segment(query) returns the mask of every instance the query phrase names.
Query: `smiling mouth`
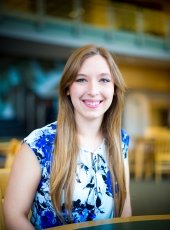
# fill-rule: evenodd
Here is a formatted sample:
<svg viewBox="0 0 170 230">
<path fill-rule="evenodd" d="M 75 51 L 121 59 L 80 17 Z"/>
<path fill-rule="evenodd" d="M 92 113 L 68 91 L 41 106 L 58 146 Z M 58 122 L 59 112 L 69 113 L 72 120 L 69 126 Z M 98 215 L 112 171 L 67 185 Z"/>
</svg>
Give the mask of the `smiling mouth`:
<svg viewBox="0 0 170 230">
<path fill-rule="evenodd" d="M 100 104 L 102 101 L 103 100 L 99 100 L 93 101 L 95 100 L 91 101 L 93 100 L 82 100 L 85 105 L 90 108 L 97 108 Z"/>
</svg>

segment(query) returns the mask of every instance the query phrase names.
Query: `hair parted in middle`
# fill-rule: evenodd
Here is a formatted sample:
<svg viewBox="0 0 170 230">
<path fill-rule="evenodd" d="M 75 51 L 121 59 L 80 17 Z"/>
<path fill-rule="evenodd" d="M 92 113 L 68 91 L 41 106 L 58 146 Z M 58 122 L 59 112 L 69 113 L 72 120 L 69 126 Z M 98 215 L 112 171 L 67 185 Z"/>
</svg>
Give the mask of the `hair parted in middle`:
<svg viewBox="0 0 170 230">
<path fill-rule="evenodd" d="M 95 55 L 101 55 L 106 61 L 109 67 L 112 78 L 113 76 L 114 88 L 114 96 L 110 108 L 105 112 L 101 126 L 101 131 L 106 141 L 107 147 L 107 158 L 112 180 L 112 185 L 113 193 L 116 182 L 118 184 L 119 190 L 117 194 L 113 194 L 115 202 L 115 216 L 120 216 L 123 208 L 126 196 L 126 190 L 124 174 L 123 159 L 121 140 L 121 118 L 124 102 L 125 84 L 121 74 L 111 54 L 105 49 L 92 44 L 90 44 L 79 48 L 74 51 L 69 58 L 65 66 L 59 86 L 59 105 L 57 123 L 57 135 L 51 175 L 51 195 L 54 206 L 60 218 L 62 219 L 61 210 L 62 193 L 64 190 L 64 199 L 65 209 L 69 217 L 71 216 L 72 202 L 73 189 L 79 149 L 76 132 L 76 126 L 74 114 L 74 108 L 68 94 L 69 88 L 74 81 L 80 68 L 85 60 Z"/>
</svg>

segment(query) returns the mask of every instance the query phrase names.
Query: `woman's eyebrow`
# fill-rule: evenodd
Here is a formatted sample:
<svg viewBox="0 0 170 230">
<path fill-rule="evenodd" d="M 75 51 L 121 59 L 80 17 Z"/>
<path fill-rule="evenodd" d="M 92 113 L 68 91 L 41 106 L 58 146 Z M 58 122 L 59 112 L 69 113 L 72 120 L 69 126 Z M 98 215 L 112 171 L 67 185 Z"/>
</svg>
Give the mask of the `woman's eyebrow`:
<svg viewBox="0 0 170 230">
<path fill-rule="evenodd" d="M 109 73 L 101 73 L 97 76 L 100 77 L 105 77 L 112 78 L 111 74 Z M 89 76 L 87 74 L 79 73 L 78 73 L 76 77 L 82 77 L 86 78 Z"/>
<path fill-rule="evenodd" d="M 82 73 L 78 73 L 77 76 L 86 77 L 87 77 L 87 75 Z"/>
<path fill-rule="evenodd" d="M 99 76 L 106 77 L 111 77 L 111 74 L 109 73 L 100 73 Z"/>
<path fill-rule="evenodd" d="M 111 76 L 111 74 L 109 73 L 100 73 L 99 76 Z M 78 73 L 77 76 L 87 76 L 87 75 L 82 73 Z"/>
</svg>

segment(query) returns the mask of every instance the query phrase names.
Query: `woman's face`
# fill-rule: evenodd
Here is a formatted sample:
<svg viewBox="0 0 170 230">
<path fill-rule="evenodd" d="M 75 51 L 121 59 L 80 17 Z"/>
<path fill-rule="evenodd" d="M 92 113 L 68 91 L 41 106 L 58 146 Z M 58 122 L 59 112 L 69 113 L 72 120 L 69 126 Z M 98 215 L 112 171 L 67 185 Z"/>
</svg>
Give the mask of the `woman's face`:
<svg viewBox="0 0 170 230">
<path fill-rule="evenodd" d="M 75 118 L 77 122 L 83 119 L 88 120 L 100 119 L 98 120 L 102 121 L 104 114 L 108 109 L 112 103 L 114 92 L 114 84 L 113 79 L 111 75 L 109 67 L 105 59 L 100 55 L 95 55 L 85 60 L 79 70 L 74 82 L 73 82 L 69 88 L 68 95 L 70 95 L 71 100 L 74 108 Z"/>
</svg>

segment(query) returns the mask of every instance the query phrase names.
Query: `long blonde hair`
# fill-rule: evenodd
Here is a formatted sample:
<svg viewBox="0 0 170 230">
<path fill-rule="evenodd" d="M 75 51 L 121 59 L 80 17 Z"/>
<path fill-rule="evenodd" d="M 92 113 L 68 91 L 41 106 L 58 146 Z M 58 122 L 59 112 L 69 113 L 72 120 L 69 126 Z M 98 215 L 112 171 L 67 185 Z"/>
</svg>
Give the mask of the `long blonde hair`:
<svg viewBox="0 0 170 230">
<path fill-rule="evenodd" d="M 62 219 L 61 207 L 62 198 L 64 194 L 64 207 L 69 217 L 71 213 L 72 205 L 73 186 L 77 164 L 77 158 L 79 150 L 78 143 L 76 137 L 76 125 L 74 115 L 74 109 L 69 96 L 68 95 L 68 90 L 70 86 L 74 81 L 79 70 L 83 62 L 88 58 L 95 55 L 101 55 L 107 62 L 114 81 L 115 90 L 113 100 L 111 105 L 104 115 L 104 118 L 101 126 L 101 130 L 106 140 L 107 145 L 109 166 L 112 179 L 112 186 L 114 189 L 116 181 L 118 183 L 119 189 L 118 193 L 114 196 L 116 206 L 115 209 L 116 216 L 120 216 L 123 208 L 126 196 L 126 190 L 124 174 L 122 147 L 121 146 L 121 117 L 124 99 L 125 86 L 124 81 L 119 70 L 110 53 L 102 47 L 98 47 L 94 45 L 86 45 L 74 51 L 66 63 L 60 83 L 59 88 L 59 107 L 57 129 L 57 136 L 55 145 L 55 149 L 51 174 L 51 195 L 54 206 L 60 218 Z"/>
</svg>

